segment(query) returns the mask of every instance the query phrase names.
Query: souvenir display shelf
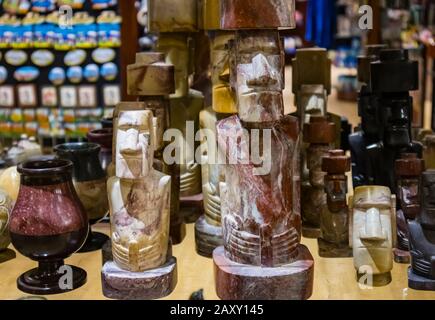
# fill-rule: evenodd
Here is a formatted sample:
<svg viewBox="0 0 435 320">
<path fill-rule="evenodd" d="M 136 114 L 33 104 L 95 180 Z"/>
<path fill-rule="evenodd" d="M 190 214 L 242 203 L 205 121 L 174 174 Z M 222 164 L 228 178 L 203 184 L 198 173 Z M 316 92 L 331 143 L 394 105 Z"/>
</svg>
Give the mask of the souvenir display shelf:
<svg viewBox="0 0 435 320">
<path fill-rule="evenodd" d="M 121 48 L 120 23 L 115 23 L 105 29 L 106 24 L 97 25 L 97 18 L 105 11 L 114 11 L 119 17 L 120 7 L 115 0 L 112 5 L 102 10 L 94 9 L 91 1 L 84 1 L 82 9 L 73 9 L 72 13 L 83 12 L 95 19 L 96 37 L 96 43 L 89 45 L 88 38 L 77 46 L 72 41 L 70 46 L 61 47 L 56 40 L 50 45 L 44 45 L 37 39 L 36 26 L 32 25 L 11 30 L 6 24 L 0 25 L 0 37 L 5 38 L 5 32 L 12 30 L 16 38 L 9 45 L 4 42 L 0 45 L 0 64 L 7 73 L 7 77 L 0 86 L 0 90 L 6 95 L 13 95 L 13 101 L 4 101 L 9 99 L 2 99 L 0 110 L 0 139 L 5 140 L 15 139 L 24 133 L 30 136 L 37 136 L 45 144 L 57 143 L 57 139 L 75 140 L 82 139 L 88 131 L 100 128 L 100 120 L 105 114 L 109 114 L 117 102 L 121 100 Z M 67 55 L 71 58 L 71 53 L 74 48 L 87 54 L 83 57 L 79 57 L 79 63 L 74 63 L 74 68 L 80 68 L 83 73 L 86 66 L 93 65 L 98 67 L 99 76 L 97 80 L 90 80 L 83 75 L 81 80 L 72 81 L 66 76 L 63 83 L 54 84 L 49 78 L 50 72 L 54 68 L 61 68 L 66 75 L 70 68 L 64 60 Z M 23 71 L 22 67 L 36 68 L 40 75 L 28 82 L 18 81 L 14 76 L 17 70 Z M 61 28 L 52 24 L 53 28 L 64 41 L 71 35 L 67 33 L 76 34 L 83 27 L 87 33 L 87 27 L 73 25 L 72 30 L 68 27 Z M 13 65 L 7 62 L 6 56 L 13 50 L 26 53 L 27 59 L 19 65 Z M 52 55 L 53 62 L 47 66 L 37 66 L 31 57 L 36 52 L 43 52 L 47 55 Z M 92 54 L 95 50 L 103 48 L 114 57 L 108 61 L 98 63 L 93 59 Z M 108 67 L 107 63 L 111 64 L 113 73 L 110 77 L 104 78 L 101 73 L 103 66 Z M 19 38 L 20 33 L 26 28 L 32 31 L 32 38 L 27 39 Z M 59 5 L 47 13 L 39 13 L 43 18 L 59 10 Z M 24 14 L 11 15 L 21 22 L 27 16 Z M 4 7 L 0 4 L 0 17 L 7 13 Z M 24 103 L 26 94 L 32 96 L 28 103 Z M 102 35 L 105 31 L 110 41 L 105 41 Z"/>
</svg>

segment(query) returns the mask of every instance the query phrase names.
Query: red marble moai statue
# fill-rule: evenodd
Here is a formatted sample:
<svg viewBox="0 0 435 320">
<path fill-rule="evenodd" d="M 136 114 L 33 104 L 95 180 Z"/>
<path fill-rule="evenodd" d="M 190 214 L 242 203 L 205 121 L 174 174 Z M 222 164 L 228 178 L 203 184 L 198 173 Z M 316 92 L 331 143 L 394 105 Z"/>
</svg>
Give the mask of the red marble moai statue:
<svg viewBox="0 0 435 320">
<path fill-rule="evenodd" d="M 279 27 L 294 28 L 292 1 L 222 1 L 221 24 L 223 28 L 236 30 L 235 39 L 231 46 L 232 65 L 230 72 L 231 83 L 236 91 L 238 114 L 218 122 L 217 128 L 220 159 L 225 161 L 225 184 L 221 190 L 222 202 L 221 206 L 224 246 L 217 248 L 214 252 L 216 290 L 219 298 L 226 299 L 307 299 L 312 295 L 314 261 L 307 248 L 300 244 L 301 235 L 299 150 L 300 144 L 298 119 L 284 115 L 283 91 L 285 87 L 282 41 L 278 31 Z"/>
</svg>

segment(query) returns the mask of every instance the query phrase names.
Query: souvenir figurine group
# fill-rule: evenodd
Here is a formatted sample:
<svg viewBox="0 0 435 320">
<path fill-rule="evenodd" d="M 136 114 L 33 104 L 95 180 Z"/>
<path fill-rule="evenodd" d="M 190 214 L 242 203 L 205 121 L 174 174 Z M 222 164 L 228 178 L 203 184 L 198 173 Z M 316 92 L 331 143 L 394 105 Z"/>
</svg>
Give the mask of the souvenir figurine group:
<svg viewBox="0 0 435 320">
<path fill-rule="evenodd" d="M 294 0 L 148 0 L 148 29 L 156 38 L 155 51 L 138 53 L 135 62 L 127 67 L 127 92 L 135 101 L 117 103 L 111 120 L 101 129 L 88 133 L 89 142 L 58 144 L 52 157 L 28 157 L 12 170 L 0 175 L 0 264 L 14 258 L 16 253 L 7 248 L 11 241 L 17 251 L 38 263 L 38 267 L 21 275 L 17 282 L 20 290 L 34 294 L 62 293 L 78 288 L 86 282 L 86 270 L 64 264 L 64 259 L 77 252 L 103 250 L 101 280 L 104 297 L 123 300 L 159 299 L 170 295 L 177 285 L 179 260 L 173 256 L 172 246 L 182 242 L 186 234 L 186 223 L 194 223 L 196 253 L 213 260 L 216 293 L 222 300 L 306 300 L 313 294 L 315 261 L 308 248 L 301 243 L 302 237 L 317 239 L 319 256 L 326 259 L 353 258 L 356 282 L 369 280 L 373 286 L 385 286 L 394 280 L 391 273 L 394 263 L 410 264 L 408 275 L 410 289 L 435 291 L 435 135 L 428 133 L 422 143 L 414 141 L 411 130 L 413 101 L 410 92 L 418 89 L 418 63 L 409 59 L 407 50 L 389 49 L 383 45 L 368 46 L 359 60 L 358 78 L 362 86 L 357 100 L 361 123 L 357 131 L 347 137 L 343 132 L 347 121 L 328 111 L 328 97 L 331 93 L 331 61 L 325 48 L 299 49 L 293 62 L 293 90 L 297 112 L 286 115 L 283 94 L 285 87 L 285 57 L 280 29 L 295 29 Z M 72 268 L 73 287 L 59 288 L 59 268 Z M 93 231 L 90 226 L 110 216 L 110 237 Z M 107 48 L 92 55 L 100 63 L 109 63 L 113 53 Z M 8 10 L 25 10 L 26 4 L 3 1 Z M 70 63 L 83 60 L 81 51 L 71 51 L 68 59 Z M 49 8 L 55 1 L 32 1 L 33 7 Z M 113 1 L 92 1 L 95 8 L 109 8 Z M 49 54 L 40 52 L 33 60 L 49 60 Z M 193 84 L 209 88 L 202 93 L 192 88 Z M 17 51 L 8 61 L 24 59 Z M 63 1 L 80 7 L 80 1 Z M 209 67 L 204 69 L 200 62 L 208 62 Z"/>
</svg>

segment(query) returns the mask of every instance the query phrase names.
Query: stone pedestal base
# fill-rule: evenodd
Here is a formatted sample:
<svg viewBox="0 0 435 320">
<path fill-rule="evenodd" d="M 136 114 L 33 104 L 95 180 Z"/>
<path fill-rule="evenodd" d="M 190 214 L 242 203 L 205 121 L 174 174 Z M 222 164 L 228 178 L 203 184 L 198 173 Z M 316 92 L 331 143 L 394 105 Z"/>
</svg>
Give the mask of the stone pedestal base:
<svg viewBox="0 0 435 320">
<path fill-rule="evenodd" d="M 183 219 L 185 223 L 189 224 L 191 223 L 195 223 L 204 212 L 203 207 L 203 193 L 196 195 L 188 197 L 180 197 L 180 215 Z"/>
<path fill-rule="evenodd" d="M 218 227 L 213 225 L 210 225 L 205 218 L 205 216 L 201 216 L 198 220 L 195 225 L 195 237 L 196 249 L 197 253 L 205 257 L 211 258 L 214 250 L 218 247 L 223 245 L 223 238 L 222 227 Z"/>
<path fill-rule="evenodd" d="M 16 258 L 16 252 L 10 249 L 6 249 L 2 251 L 0 251 L 0 264 L 11 260 Z"/>
<path fill-rule="evenodd" d="M 170 236 L 172 243 L 172 244 L 176 245 L 182 243 L 186 235 L 186 226 L 184 222 L 183 222 L 181 218 L 179 220 L 181 221 L 173 221 L 171 216 L 170 231 Z"/>
<path fill-rule="evenodd" d="M 108 262 L 104 265 L 101 273 L 103 294 L 108 298 L 122 300 L 149 300 L 162 298 L 172 293 L 177 283 L 177 265 L 176 258 L 172 257 L 166 264 L 159 268 L 139 273 L 129 272 L 121 269 L 113 262 Z"/>
<path fill-rule="evenodd" d="M 411 260 L 410 252 L 396 248 L 393 249 L 394 256 L 394 260 L 396 263 L 405 264 L 410 264 Z"/>
<path fill-rule="evenodd" d="M 417 275 L 413 271 L 411 266 L 408 270 L 408 284 L 409 288 L 416 290 L 427 291 L 435 291 L 435 280 L 434 280 Z"/>
<path fill-rule="evenodd" d="M 302 233 L 303 237 L 311 239 L 316 239 L 320 238 L 321 234 L 321 231 L 319 227 L 315 227 L 307 225 L 303 225 L 302 228 Z"/>
<path fill-rule="evenodd" d="M 314 272 L 314 260 L 306 246 L 300 245 L 297 250 L 299 250 L 298 255 L 294 263 L 280 267 L 272 268 L 265 268 L 234 263 L 225 256 L 224 247 L 218 247 L 213 253 L 216 290 L 218 296 L 224 300 L 303 300 L 307 299 L 312 295 Z"/>
<path fill-rule="evenodd" d="M 326 241 L 320 238 L 318 240 L 319 252 L 319 256 L 325 258 L 345 258 L 352 257 L 353 255 L 353 250 L 348 245 L 338 246 L 335 244 Z"/>
</svg>

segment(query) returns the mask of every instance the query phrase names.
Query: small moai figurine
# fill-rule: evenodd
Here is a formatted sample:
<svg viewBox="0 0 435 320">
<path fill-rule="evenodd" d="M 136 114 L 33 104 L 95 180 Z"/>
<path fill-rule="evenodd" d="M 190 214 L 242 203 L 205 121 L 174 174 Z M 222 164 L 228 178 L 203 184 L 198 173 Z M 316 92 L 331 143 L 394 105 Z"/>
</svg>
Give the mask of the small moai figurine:
<svg viewBox="0 0 435 320">
<path fill-rule="evenodd" d="M 104 264 L 102 271 L 102 280 L 103 294 L 109 298 L 124 300 L 158 299 L 169 295 L 174 289 L 177 282 L 177 261 L 171 254 L 169 228 L 170 230 L 170 209 L 171 177 L 153 169 L 154 155 L 154 139 L 153 116 L 151 111 L 141 111 L 123 111 L 119 114 L 117 122 L 116 155 L 116 175 L 108 180 L 108 186 L 111 220 L 111 234 L 113 261 L 109 261 Z"/>
<path fill-rule="evenodd" d="M 357 274 L 357 279 L 360 283 L 369 287 L 385 286 L 391 282 L 391 271 L 393 268 L 393 258 L 392 251 L 395 246 L 396 240 L 396 198 L 387 187 L 379 186 L 364 186 L 355 188 L 354 195 L 350 201 L 351 208 L 350 239 L 350 244 L 353 248 L 354 264 Z"/>
<path fill-rule="evenodd" d="M 409 221 L 409 240 L 411 256 L 411 267 L 408 272 L 408 277 L 409 287 L 416 290 L 420 290 L 435 291 L 435 170 L 427 170 L 422 174 L 421 209 L 415 221 Z"/>
<path fill-rule="evenodd" d="M 0 189 L 0 264 L 8 261 L 15 258 L 16 256 L 15 252 L 8 248 L 11 242 L 9 231 L 9 226 L 10 214 L 13 207 L 13 203 L 12 199 L 8 196 L 6 192 Z"/>
<path fill-rule="evenodd" d="M 366 177 L 361 180 L 367 185 L 387 186 L 393 194 L 397 194 L 396 190 L 397 184 L 394 169 L 396 161 L 402 153 L 415 153 L 422 159 L 422 144 L 412 141 L 411 129 L 412 119 L 412 98 L 409 91 L 418 89 L 418 62 L 408 60 L 408 50 L 381 50 L 379 61 L 371 62 L 371 87 L 375 96 L 375 101 L 377 112 L 378 124 L 381 129 L 379 141 L 366 147 L 364 152 L 365 158 L 364 164 Z"/>
<path fill-rule="evenodd" d="M 349 136 L 349 142 L 352 160 L 352 167 L 353 187 L 355 188 L 367 184 L 366 177 L 366 159 L 365 154 L 367 146 L 371 145 L 378 142 L 380 138 L 380 125 L 378 117 L 376 98 L 371 88 L 371 75 L 370 73 L 371 63 L 379 60 L 381 50 L 386 49 L 387 45 L 370 45 L 365 48 L 366 54 L 358 57 L 358 79 L 361 84 L 361 89 L 358 98 L 358 114 L 361 119 L 360 130 Z"/>
<path fill-rule="evenodd" d="M 186 229 L 183 219 L 180 213 L 179 190 L 180 176 L 178 164 L 166 164 L 162 156 L 167 145 L 163 138 L 165 130 L 170 129 L 170 116 L 169 95 L 175 92 L 175 68 L 173 64 L 166 62 L 165 54 L 160 52 L 137 53 L 135 63 L 127 67 L 127 86 L 129 95 L 138 97 L 139 102 L 130 102 L 122 103 L 115 109 L 114 122 L 115 127 L 117 114 L 121 110 L 148 110 L 153 113 L 154 143 L 155 147 L 154 166 L 157 170 L 161 171 L 171 176 L 171 222 L 170 233 L 173 244 L 178 244 L 182 242 L 185 237 Z M 116 132 L 114 128 L 115 137 Z"/>
<path fill-rule="evenodd" d="M 201 167 L 195 160 L 195 153 L 200 143 L 194 140 L 195 133 L 199 131 L 199 115 L 204 107 L 204 97 L 202 93 L 189 88 L 189 79 L 195 71 L 194 69 L 195 35 L 198 31 L 198 0 L 148 0 L 148 17 L 149 31 L 158 36 L 156 46 L 158 51 L 165 53 L 167 62 L 175 65 L 175 93 L 171 94 L 169 100 L 170 128 L 179 130 L 182 138 L 177 141 L 180 152 L 177 162 L 180 172 L 180 214 L 184 217 L 184 221 L 190 223 L 195 222 L 203 213 L 203 205 Z"/>
<path fill-rule="evenodd" d="M 302 225 L 302 232 L 304 237 L 311 238 L 319 238 L 321 234 L 320 231 L 320 219 L 321 213 L 326 204 L 326 198 L 324 180 L 325 173 L 322 170 L 322 157 L 327 155 L 329 151 L 333 149 L 333 145 L 335 140 L 336 125 L 332 122 L 328 122 L 328 118 L 324 116 L 311 116 L 309 123 L 305 125 L 303 135 L 304 141 L 307 145 L 306 154 L 306 161 L 308 173 L 308 181 L 304 181 L 302 185 L 301 199 Z"/>
<path fill-rule="evenodd" d="M 420 197 L 421 189 L 421 176 L 425 169 L 425 164 L 424 160 L 418 158 L 417 154 L 402 154 L 400 159 L 396 160 L 395 169 L 398 184 L 397 189 L 397 193 L 398 207 L 396 220 L 397 222 L 397 246 L 393 250 L 395 262 L 399 263 L 410 264 L 409 241 L 408 221 L 416 218 L 421 209 Z"/>
<path fill-rule="evenodd" d="M 350 172 L 351 166 L 350 157 L 346 155 L 343 150 L 331 150 L 328 154 L 322 158 L 322 171 L 326 173 L 325 180 L 325 192 L 327 196 L 327 203 L 323 208 L 320 219 L 321 232 L 321 236 L 318 240 L 319 250 L 319 256 L 327 258 L 352 257 L 352 250 L 349 244 L 349 225 L 350 217 L 349 208 L 347 204 L 348 180 L 346 173 Z"/>
<path fill-rule="evenodd" d="M 326 49 L 318 48 L 309 48 L 307 49 L 301 49 L 297 50 L 295 58 L 292 63 L 293 66 L 292 89 L 295 96 L 295 102 L 297 110 L 294 115 L 299 118 L 301 125 L 301 132 L 303 134 L 304 126 L 310 122 L 310 117 L 315 115 L 322 116 L 327 116 L 329 121 L 334 122 L 336 126 L 335 139 L 335 148 L 341 148 L 341 117 L 337 115 L 328 112 L 328 98 L 331 93 L 332 88 L 331 83 L 331 61 L 328 57 L 328 53 Z M 305 147 L 302 150 L 304 156 Z"/>
<path fill-rule="evenodd" d="M 231 46 L 232 64 L 230 75 L 237 90 L 238 114 L 220 121 L 217 126 L 219 151 L 225 161 L 225 185 L 221 192 L 221 204 L 224 245 L 213 252 L 217 296 L 224 300 L 275 299 L 307 299 L 312 295 L 314 262 L 307 248 L 301 244 L 300 189 L 299 147 L 300 143 L 298 120 L 293 116 L 284 116 L 283 96 L 284 82 L 284 63 L 282 43 L 278 28 L 294 28 L 294 1 L 266 0 L 245 1 L 239 0 L 222 0 L 221 5 L 221 28 L 235 30 L 235 39 Z"/>
<path fill-rule="evenodd" d="M 428 170 L 431 169 L 435 169 L 435 135 L 429 135 L 424 138 L 423 143 L 424 148 L 423 149 L 423 158 L 425 161 L 426 167 Z"/>
<path fill-rule="evenodd" d="M 210 38 L 212 95 L 212 106 L 200 112 L 201 139 L 202 165 L 202 190 L 204 201 L 204 215 L 199 218 L 195 225 L 195 234 L 196 250 L 200 255 L 211 258 L 214 249 L 223 245 L 223 240 L 221 220 L 221 186 L 225 189 L 224 167 L 216 161 L 218 155 L 216 150 L 217 138 L 216 126 L 217 122 L 237 113 L 237 106 L 235 100 L 235 93 L 230 84 L 230 57 L 229 50 L 230 42 L 234 40 L 234 32 L 220 30 L 219 23 L 220 8 L 216 5 L 220 1 L 203 1 L 201 6 L 203 28 L 207 30 Z"/>
</svg>

